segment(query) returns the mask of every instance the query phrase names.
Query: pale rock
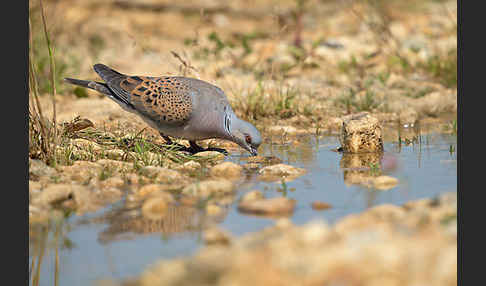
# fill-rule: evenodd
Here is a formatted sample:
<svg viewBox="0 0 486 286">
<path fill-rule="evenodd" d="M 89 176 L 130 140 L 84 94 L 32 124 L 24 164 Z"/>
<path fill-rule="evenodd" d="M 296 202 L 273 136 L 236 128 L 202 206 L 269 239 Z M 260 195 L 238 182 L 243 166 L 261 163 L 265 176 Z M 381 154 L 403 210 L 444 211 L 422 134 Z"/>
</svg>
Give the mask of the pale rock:
<svg viewBox="0 0 486 286">
<path fill-rule="evenodd" d="M 216 151 L 204 151 L 195 154 L 192 156 L 207 160 L 212 161 L 220 161 L 224 159 L 225 158 L 224 154 L 221 153 Z"/>
<path fill-rule="evenodd" d="M 29 179 L 34 180 L 39 180 L 40 177 L 48 176 L 49 177 L 57 174 L 57 171 L 53 168 L 49 166 L 48 166 L 43 162 L 39 160 L 33 159 L 29 159 Z"/>
<path fill-rule="evenodd" d="M 201 168 L 201 164 L 200 163 L 193 160 L 191 160 L 184 163 L 183 164 L 176 167 L 174 168 L 177 170 L 189 171 L 193 171 L 197 170 Z"/>
<path fill-rule="evenodd" d="M 210 180 L 198 182 L 192 184 L 185 187 L 182 191 L 182 193 L 199 197 L 207 197 L 211 195 L 223 195 L 231 193 L 233 190 L 234 186 L 232 182 L 228 180 L 219 179 L 217 180 Z"/>
<path fill-rule="evenodd" d="M 254 191 L 251 191 L 242 196 L 240 200 L 242 202 L 246 201 L 250 201 L 259 200 L 264 198 L 264 196 L 262 192 L 257 190 L 252 190 Z"/>
<path fill-rule="evenodd" d="M 111 177 L 101 181 L 99 183 L 100 188 L 120 188 L 125 184 L 124 180 L 120 177 L 118 176 L 114 176 L 116 177 Z"/>
<path fill-rule="evenodd" d="M 143 186 L 135 192 L 135 195 L 134 199 L 142 199 L 147 197 L 158 196 L 164 197 L 168 202 L 173 202 L 174 200 L 173 196 L 169 193 L 167 192 L 172 190 L 170 185 L 162 184 L 148 184 Z"/>
<path fill-rule="evenodd" d="M 311 205 L 312 209 L 317 210 L 325 210 L 331 208 L 332 206 L 328 203 L 320 201 L 313 201 Z"/>
<path fill-rule="evenodd" d="M 215 227 L 210 227 L 210 228 L 205 231 L 204 230 L 203 237 L 206 245 L 212 245 L 216 244 L 221 245 L 227 245 L 231 243 L 231 235 L 225 231 L 219 228 Z"/>
<path fill-rule="evenodd" d="M 144 167 L 140 170 L 141 174 L 142 174 L 150 178 L 155 179 L 156 182 L 161 183 L 166 183 L 170 184 L 173 183 L 183 183 L 187 182 L 187 178 L 181 174 L 177 171 L 166 168 L 153 166 L 145 166 L 147 167 Z"/>
<path fill-rule="evenodd" d="M 232 162 L 224 162 L 216 165 L 211 168 L 209 173 L 211 177 L 219 178 L 223 178 L 231 180 L 236 180 L 240 178 L 241 177 L 243 168 L 239 165 Z"/>
<path fill-rule="evenodd" d="M 62 169 L 65 174 L 73 181 L 80 181 L 84 182 L 94 177 L 95 179 L 99 175 L 103 168 L 100 164 L 92 162 L 86 161 L 75 161 L 72 166 L 63 166 Z"/>
<path fill-rule="evenodd" d="M 284 164 L 277 164 L 275 165 L 267 166 L 259 170 L 260 178 L 266 181 L 278 181 L 284 179 L 285 181 L 289 181 L 294 179 L 306 173 L 306 169 L 299 168 Z"/>
<path fill-rule="evenodd" d="M 295 207 L 296 201 L 292 199 L 290 199 L 283 197 L 276 197 L 278 198 L 262 199 L 258 200 L 242 201 L 239 203 L 238 208 L 239 211 L 245 213 L 249 213 L 267 215 L 287 215 L 293 213 Z"/>
</svg>

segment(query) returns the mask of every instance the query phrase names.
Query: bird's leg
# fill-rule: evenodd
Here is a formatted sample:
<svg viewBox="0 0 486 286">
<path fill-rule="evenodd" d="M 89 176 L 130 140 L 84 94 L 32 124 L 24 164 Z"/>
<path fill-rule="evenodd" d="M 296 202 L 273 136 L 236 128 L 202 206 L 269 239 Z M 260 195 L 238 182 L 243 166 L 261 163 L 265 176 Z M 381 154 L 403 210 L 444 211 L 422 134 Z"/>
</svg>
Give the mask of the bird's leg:
<svg viewBox="0 0 486 286">
<path fill-rule="evenodd" d="M 183 149 L 183 150 L 187 148 L 183 145 L 176 143 L 175 143 L 171 140 L 169 136 L 165 135 L 160 132 L 159 132 L 162 138 L 166 141 L 166 145 L 175 146 L 179 148 L 179 149 Z"/>
<path fill-rule="evenodd" d="M 165 135 L 160 132 L 159 132 L 162 138 L 165 140 L 167 145 L 172 145 L 173 143 L 173 142 L 170 138 L 170 137 Z"/>
<path fill-rule="evenodd" d="M 190 145 L 190 147 L 188 151 L 194 154 L 195 153 L 201 152 L 206 150 L 205 149 L 198 145 L 197 144 L 195 141 L 189 141 Z"/>
<path fill-rule="evenodd" d="M 205 149 L 198 145 L 197 145 L 195 141 L 189 141 L 190 145 L 190 147 L 188 151 L 192 153 L 193 154 L 204 151 L 214 151 L 222 153 L 226 155 L 228 155 L 228 153 L 225 149 L 219 148 L 207 148 Z"/>
</svg>

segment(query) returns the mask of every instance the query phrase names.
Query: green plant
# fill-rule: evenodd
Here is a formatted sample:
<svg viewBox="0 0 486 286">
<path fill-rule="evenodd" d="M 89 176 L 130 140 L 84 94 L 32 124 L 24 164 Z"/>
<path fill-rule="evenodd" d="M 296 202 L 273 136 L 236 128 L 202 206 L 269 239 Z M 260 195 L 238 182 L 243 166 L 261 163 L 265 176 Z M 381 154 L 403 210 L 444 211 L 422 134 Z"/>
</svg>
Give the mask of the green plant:
<svg viewBox="0 0 486 286">
<path fill-rule="evenodd" d="M 107 179 L 108 178 L 113 176 L 113 169 L 107 167 L 103 167 L 103 168 L 100 173 L 98 177 L 99 180 L 102 181 Z"/>
<path fill-rule="evenodd" d="M 457 49 L 453 49 L 444 54 L 437 54 L 430 57 L 424 62 L 420 62 L 416 65 L 418 67 L 438 81 L 448 87 L 453 87 L 457 86 Z"/>
<path fill-rule="evenodd" d="M 39 159 L 52 166 L 56 164 L 56 149 L 59 139 L 59 133 L 57 129 L 56 118 L 56 105 L 54 100 L 56 93 L 55 66 L 54 57 L 47 29 L 42 0 L 40 2 L 40 11 L 43 25 L 42 26 L 48 50 L 49 70 L 51 75 L 50 82 L 52 89 L 52 98 L 53 116 L 52 121 L 47 118 L 43 115 L 43 111 L 39 101 L 40 89 L 37 71 L 35 64 L 36 60 L 35 47 L 32 33 L 29 34 L 29 102 L 29 157 L 35 159 Z M 31 16 L 29 13 L 29 23 L 30 31 L 32 31 Z"/>
<path fill-rule="evenodd" d="M 284 179 L 282 179 L 281 182 L 281 187 L 277 187 L 277 191 L 281 193 L 282 193 L 283 197 L 286 197 L 289 190 L 291 192 L 295 191 L 295 188 L 288 188 L 288 187 Z"/>
<path fill-rule="evenodd" d="M 295 109 L 294 100 L 297 95 L 297 93 L 291 88 L 289 88 L 284 91 L 283 92 L 281 88 L 278 92 L 279 94 L 277 98 L 277 103 L 275 109 L 275 113 L 281 118 L 287 118 L 291 117 L 296 114 L 295 113 Z"/>
<path fill-rule="evenodd" d="M 452 154 L 455 152 L 455 148 L 454 145 L 450 145 L 449 148 L 449 153 Z"/>
<path fill-rule="evenodd" d="M 378 103 L 375 98 L 375 94 L 373 91 L 369 90 L 366 91 L 364 96 L 357 96 L 357 92 L 353 88 L 349 88 L 347 91 L 335 100 L 335 104 L 339 106 L 344 106 L 349 114 L 354 111 L 371 111 L 378 107 Z"/>
<path fill-rule="evenodd" d="M 381 170 L 380 168 L 380 164 L 378 163 L 374 163 L 370 162 L 369 164 L 370 170 L 370 175 L 374 176 L 378 176 L 379 175 Z"/>
</svg>

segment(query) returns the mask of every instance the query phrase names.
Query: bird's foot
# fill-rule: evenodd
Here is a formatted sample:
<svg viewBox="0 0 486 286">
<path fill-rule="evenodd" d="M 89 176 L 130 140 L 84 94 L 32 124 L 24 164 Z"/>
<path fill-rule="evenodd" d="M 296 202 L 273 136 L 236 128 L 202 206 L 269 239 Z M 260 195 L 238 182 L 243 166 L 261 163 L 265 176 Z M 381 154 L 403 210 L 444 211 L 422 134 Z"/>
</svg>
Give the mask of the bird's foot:
<svg viewBox="0 0 486 286">
<path fill-rule="evenodd" d="M 179 150 L 183 151 L 187 149 L 187 147 L 183 145 L 178 143 L 174 143 L 169 137 L 161 133 L 160 134 L 166 142 L 163 144 L 164 148 L 170 149 Z"/>
<path fill-rule="evenodd" d="M 203 148 L 195 143 L 194 141 L 189 141 L 190 145 L 190 147 L 185 149 L 192 154 L 195 154 L 200 152 L 209 151 L 214 151 L 219 152 L 225 155 L 227 155 L 229 154 L 225 149 L 212 147 L 204 148 Z"/>
<path fill-rule="evenodd" d="M 178 143 L 174 143 L 172 142 L 171 144 L 165 143 L 167 144 L 162 144 L 163 148 L 171 150 L 180 151 L 186 151 L 187 147 L 183 145 Z"/>
</svg>

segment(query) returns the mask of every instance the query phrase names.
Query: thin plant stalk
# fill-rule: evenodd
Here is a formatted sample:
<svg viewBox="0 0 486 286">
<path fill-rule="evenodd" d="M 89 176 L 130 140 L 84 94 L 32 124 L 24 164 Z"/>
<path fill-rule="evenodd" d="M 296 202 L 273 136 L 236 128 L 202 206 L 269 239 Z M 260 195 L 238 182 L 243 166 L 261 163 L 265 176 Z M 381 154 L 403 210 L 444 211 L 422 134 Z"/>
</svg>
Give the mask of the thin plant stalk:
<svg viewBox="0 0 486 286">
<path fill-rule="evenodd" d="M 47 237 L 48 233 L 46 229 L 42 235 L 42 239 L 41 239 L 39 247 L 40 247 L 40 253 L 38 257 L 37 262 L 35 269 L 36 272 L 33 278 L 32 286 L 38 286 L 39 284 L 40 276 L 40 272 L 41 266 L 45 251 L 46 246 L 45 244 Z"/>
<path fill-rule="evenodd" d="M 59 237 L 61 234 L 62 222 L 58 223 L 56 223 L 55 242 L 55 266 L 54 281 L 54 285 L 57 286 L 59 285 Z"/>
<path fill-rule="evenodd" d="M 55 74 L 55 64 L 54 59 L 53 52 L 51 48 L 49 35 L 48 35 L 44 9 L 42 0 L 39 0 L 41 9 L 42 20 L 43 24 L 43 28 L 46 40 L 48 50 L 49 54 L 50 63 L 51 83 L 53 90 L 52 96 L 53 114 L 54 135 L 54 139 L 58 138 L 57 137 L 56 118 L 56 108 L 55 99 L 56 95 Z"/>
</svg>

